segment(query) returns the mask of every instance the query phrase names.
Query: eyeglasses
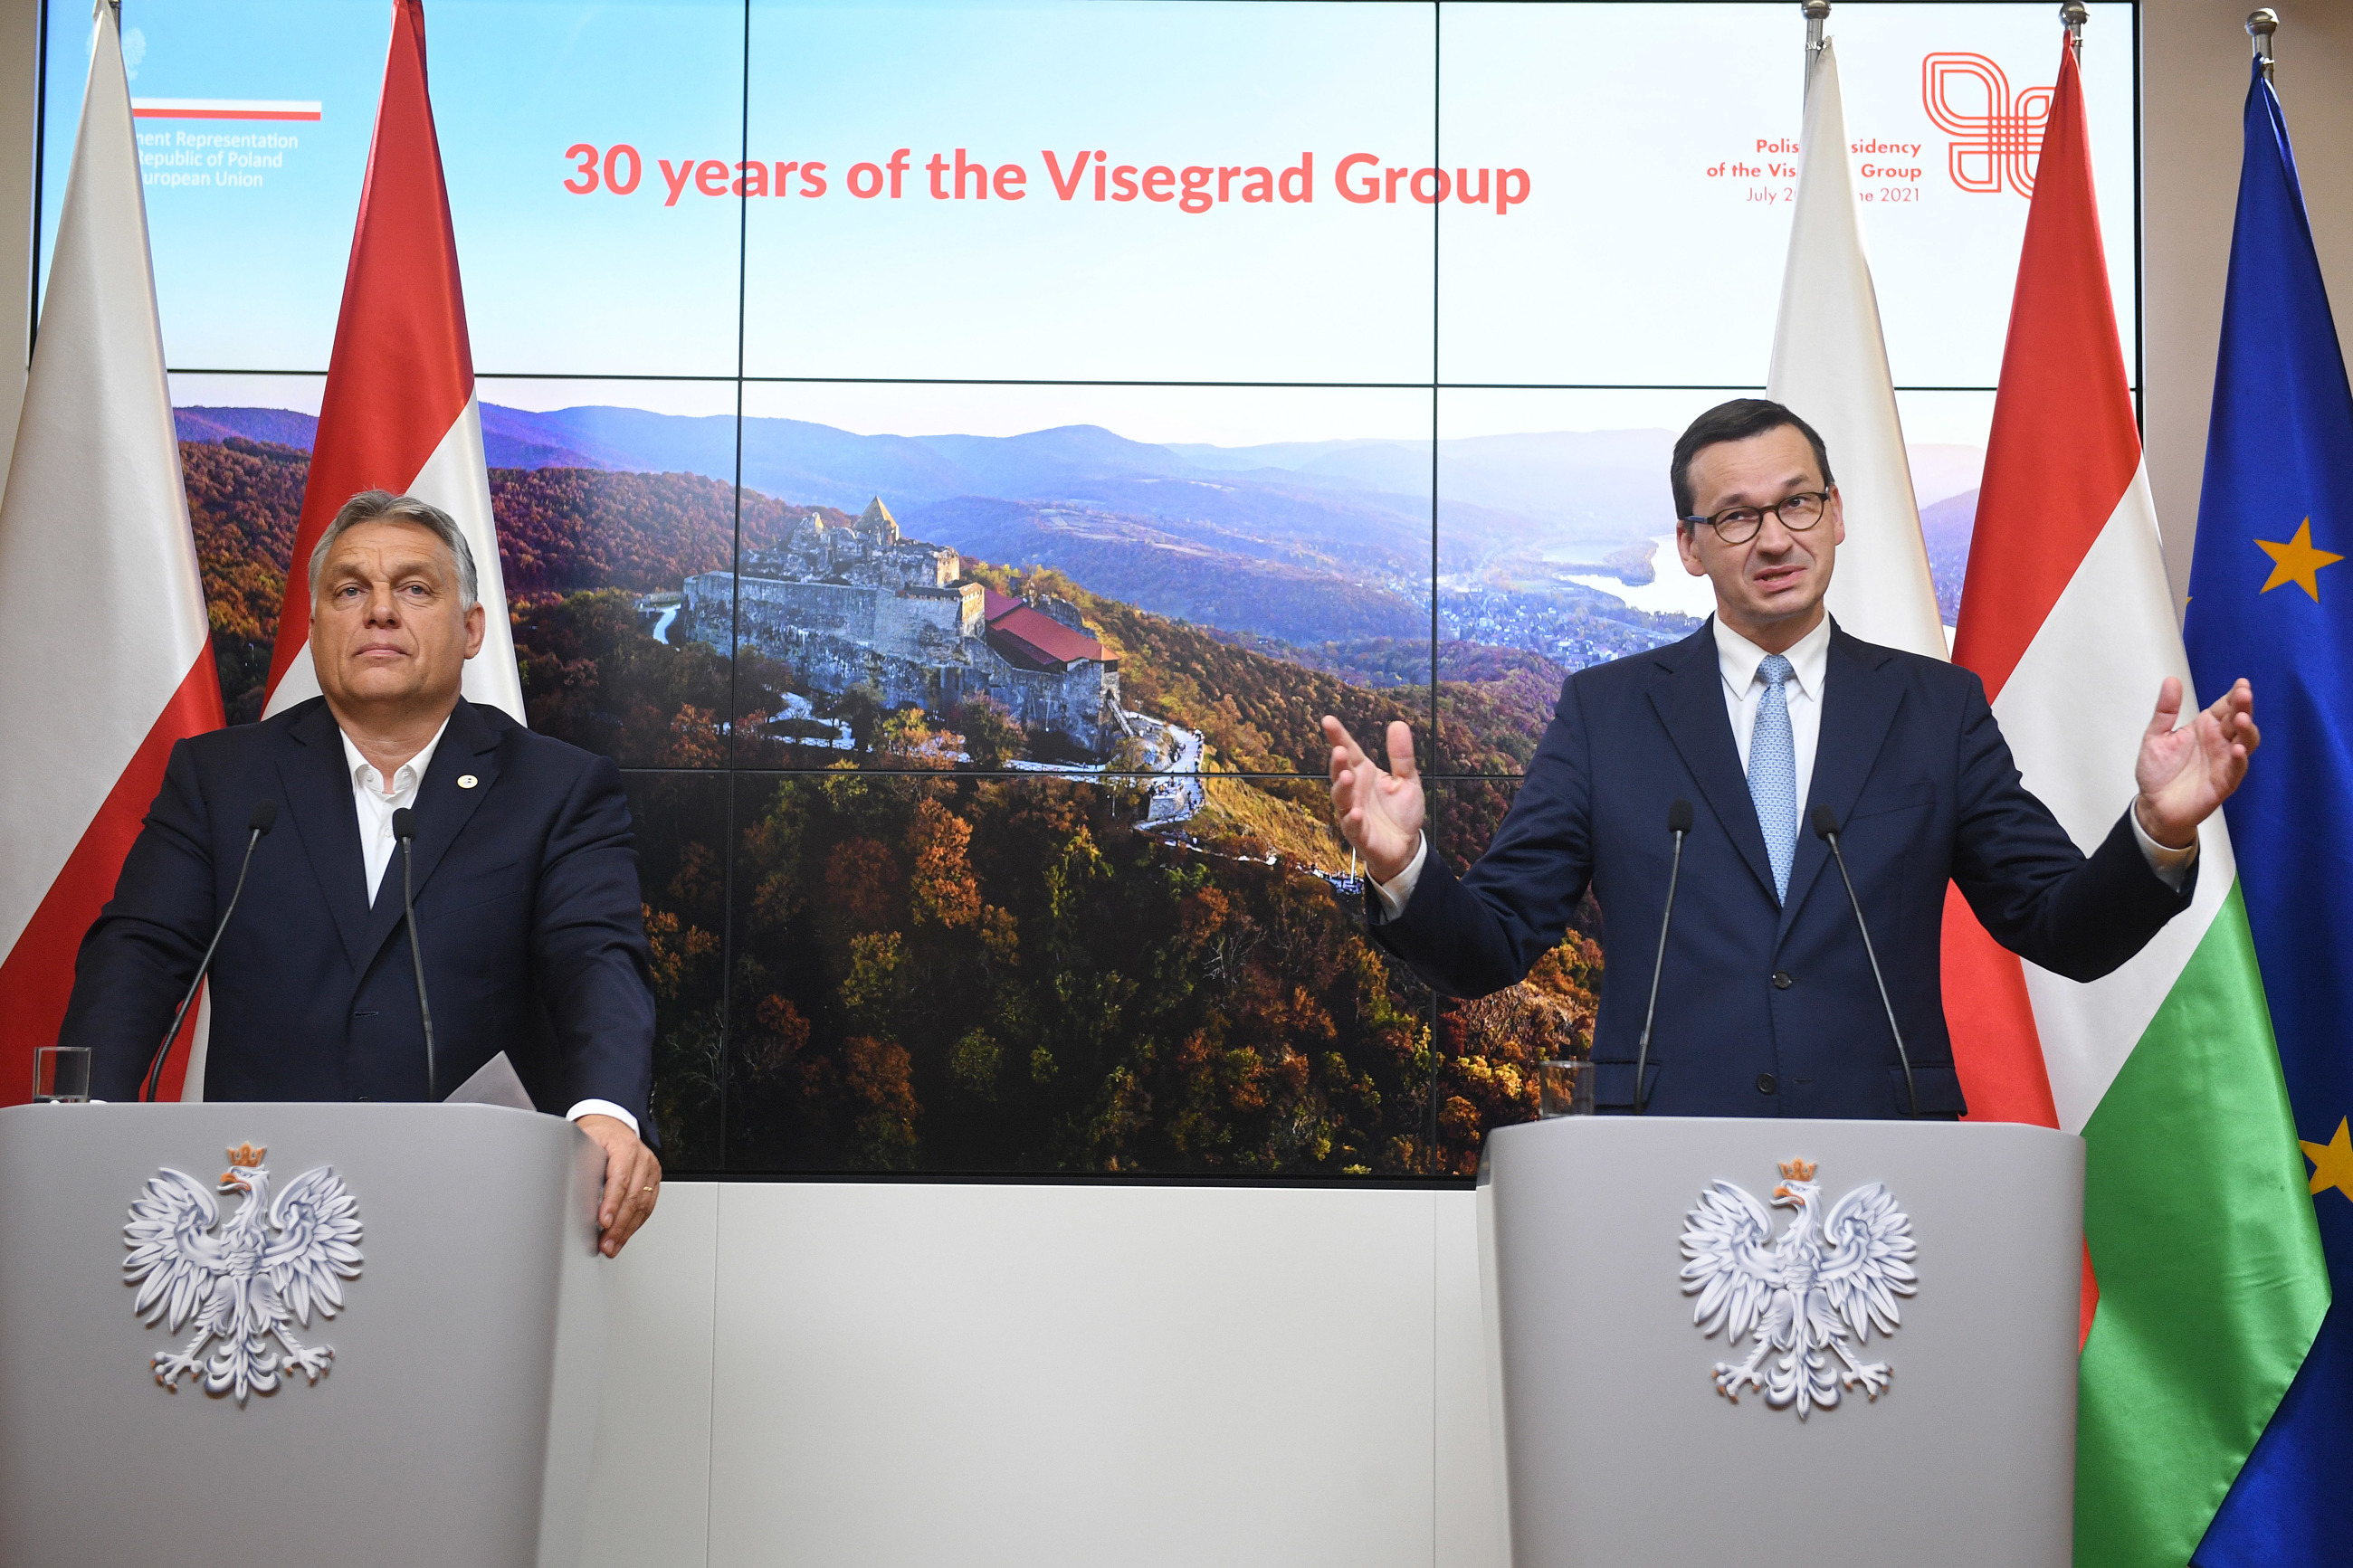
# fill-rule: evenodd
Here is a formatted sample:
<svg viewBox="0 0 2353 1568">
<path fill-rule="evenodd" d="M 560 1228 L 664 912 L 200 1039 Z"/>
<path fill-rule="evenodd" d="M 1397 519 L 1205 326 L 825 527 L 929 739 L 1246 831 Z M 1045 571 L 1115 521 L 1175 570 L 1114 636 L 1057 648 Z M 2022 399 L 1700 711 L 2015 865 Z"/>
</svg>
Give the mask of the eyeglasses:
<svg viewBox="0 0 2353 1568">
<path fill-rule="evenodd" d="M 1685 516 L 1680 521 L 1695 526 L 1704 523 L 1714 527 L 1725 544 L 1746 543 L 1758 533 L 1767 514 L 1778 518 L 1783 527 L 1794 532 L 1808 531 L 1825 515 L 1830 491 L 1799 491 L 1769 507 L 1733 507 L 1708 516 Z"/>
</svg>

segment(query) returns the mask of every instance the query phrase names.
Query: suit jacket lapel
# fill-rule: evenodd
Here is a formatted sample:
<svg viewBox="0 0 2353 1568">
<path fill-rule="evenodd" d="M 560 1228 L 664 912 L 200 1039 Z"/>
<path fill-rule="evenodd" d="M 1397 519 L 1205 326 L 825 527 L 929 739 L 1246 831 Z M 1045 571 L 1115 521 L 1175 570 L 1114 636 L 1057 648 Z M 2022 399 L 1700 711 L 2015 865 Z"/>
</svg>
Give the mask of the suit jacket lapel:
<svg viewBox="0 0 2353 1568">
<path fill-rule="evenodd" d="M 361 961 L 361 943 L 368 918 L 364 870 L 351 775 L 347 771 L 339 731 L 323 700 L 313 700 L 309 712 L 298 716 L 288 730 L 276 759 L 287 807 L 350 962 L 356 970 Z"/>
<path fill-rule="evenodd" d="M 461 832 L 497 777 L 497 734 L 474 706 L 460 698 L 419 788 L 413 809 L 417 819 L 412 877 L 414 892 L 420 896 L 442 857 Z M 370 962 L 404 919 L 401 853 L 396 845 L 358 943 L 358 964 Z M 457 782 L 463 775 L 476 780 L 472 787 L 460 787 Z"/>
<path fill-rule="evenodd" d="M 1651 688 L 1651 700 L 1710 806 L 1769 899 L 1775 891 L 1769 859 L 1734 739 L 1725 705 L 1711 618 L 1696 634 L 1654 656 L 1667 676 Z"/>
<path fill-rule="evenodd" d="M 1903 682 L 1886 667 L 1887 654 L 1833 627 L 1824 679 L 1821 714 L 1813 774 L 1805 801 L 1792 868 L 1789 896 L 1783 909 L 1779 932 L 1784 935 L 1829 859 L 1828 848 L 1811 829 L 1814 809 L 1828 805 L 1836 815 L 1841 830 L 1883 747 L 1903 697 Z"/>
</svg>

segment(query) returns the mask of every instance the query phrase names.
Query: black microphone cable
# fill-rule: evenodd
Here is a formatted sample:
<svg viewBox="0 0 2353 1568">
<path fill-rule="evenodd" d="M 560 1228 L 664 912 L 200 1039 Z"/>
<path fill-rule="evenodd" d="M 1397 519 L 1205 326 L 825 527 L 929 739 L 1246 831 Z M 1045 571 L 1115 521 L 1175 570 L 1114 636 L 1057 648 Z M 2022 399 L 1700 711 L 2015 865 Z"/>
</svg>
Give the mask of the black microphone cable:
<svg viewBox="0 0 2353 1568">
<path fill-rule="evenodd" d="M 1689 800 L 1676 799 L 1670 806 L 1667 827 L 1673 838 L 1672 859 L 1645 1018 L 1639 1043 L 1634 1082 L 1634 1114 L 1644 1114 L 1648 1104 L 1643 1086 L 1673 904 L 1679 880 L 1680 862 L 1686 837 L 1694 826 L 1694 811 Z"/>
<path fill-rule="evenodd" d="M 424 1036 L 428 1085 L 428 1102 L 438 1102 L 434 1034 L 413 904 L 412 848 L 415 831 L 414 812 L 408 807 L 394 811 L 391 824 L 402 852 L 404 908 Z"/>
<path fill-rule="evenodd" d="M 1828 805 L 1816 805 L 1811 815 L 1814 832 L 1825 842 L 1838 866 L 1849 896 L 1904 1072 L 1912 1119 L 1920 1115 L 1912 1065 L 1869 933 L 1861 905 L 1844 861 L 1839 840 L 1840 831 L 1835 812 Z"/>
<path fill-rule="evenodd" d="M 159 1085 L 162 1070 L 188 1008 L 194 1002 L 241 894 L 259 840 L 271 831 L 279 813 L 278 804 L 273 800 L 264 800 L 257 804 L 248 818 L 249 838 L 231 897 L 182 1001 L 152 1058 L 140 1092 L 140 1100 L 153 1102 Z"/>
</svg>

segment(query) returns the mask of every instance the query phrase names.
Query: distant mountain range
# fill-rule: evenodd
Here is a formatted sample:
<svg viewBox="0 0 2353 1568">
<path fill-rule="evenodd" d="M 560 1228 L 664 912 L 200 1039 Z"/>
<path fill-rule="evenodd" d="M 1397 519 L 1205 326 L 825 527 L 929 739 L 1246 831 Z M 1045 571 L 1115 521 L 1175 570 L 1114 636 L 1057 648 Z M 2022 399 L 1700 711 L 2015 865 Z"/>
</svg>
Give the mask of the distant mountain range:
<svg viewBox="0 0 2353 1568">
<path fill-rule="evenodd" d="M 269 442 L 310 450 L 313 445 L 318 420 L 313 416 L 284 409 L 248 407 L 209 407 L 193 406 L 174 409 L 177 434 L 180 440 L 216 443 L 233 437 Z"/>
<path fill-rule="evenodd" d="M 812 422 L 749 416 L 740 424 L 743 481 L 750 489 L 796 504 L 833 506 L 853 513 L 880 495 L 912 533 L 989 559 L 1056 565 L 1157 612 L 1302 641 L 1426 632 L 1432 480 L 1437 479 L 1440 568 L 1467 572 L 1504 555 L 1590 559 L 1664 531 L 1672 432 L 1661 429 L 1535 433 L 1448 439 L 1430 443 L 1374 439 L 1228 447 L 1138 442 L 1096 426 L 1068 426 L 1010 437 L 860 435 Z M 607 405 L 537 412 L 482 405 L 486 459 L 493 468 L 680 472 L 732 483 L 737 470 L 739 427 L 734 416 L 685 416 Z M 317 420 L 285 409 L 194 406 L 175 411 L 183 440 L 217 442 L 234 436 L 310 449 Z M 1920 446 L 1912 453 L 1924 502 L 1974 487 L 1978 453 L 1968 447 Z M 1307 606 L 1337 584 L 1347 585 L 1320 621 Z M 1288 605 L 1304 615 L 1251 613 Z"/>
<path fill-rule="evenodd" d="M 744 482 L 769 495 L 858 510 L 875 494 L 902 510 L 960 496 L 1095 503 L 1156 515 L 1223 512 L 1240 518 L 1265 509 L 1213 496 L 1266 490 L 1288 499 L 1320 491 L 1327 508 L 1374 512 L 1425 529 L 1434 467 L 1429 442 L 1375 439 L 1226 447 L 1136 442 L 1096 426 L 1070 426 L 1006 437 L 864 436 L 807 421 L 754 417 L 742 421 Z M 1619 545 L 1654 534 L 1668 507 L 1664 480 L 1674 434 L 1660 428 L 1476 437 L 1438 442 L 1435 468 L 1443 504 L 1441 532 L 1461 536 L 1466 547 L 1555 543 Z M 536 412 L 482 405 L 486 455 L 491 467 L 691 472 L 729 482 L 735 475 L 737 423 L 733 416 L 686 416 L 608 405 Z M 193 407 L 178 410 L 182 439 L 218 441 L 230 434 L 310 448 L 316 419 L 279 408 Z M 1981 455 L 1970 447 L 1924 444 L 1911 448 L 1915 484 L 1924 506 L 1974 487 Z"/>
</svg>

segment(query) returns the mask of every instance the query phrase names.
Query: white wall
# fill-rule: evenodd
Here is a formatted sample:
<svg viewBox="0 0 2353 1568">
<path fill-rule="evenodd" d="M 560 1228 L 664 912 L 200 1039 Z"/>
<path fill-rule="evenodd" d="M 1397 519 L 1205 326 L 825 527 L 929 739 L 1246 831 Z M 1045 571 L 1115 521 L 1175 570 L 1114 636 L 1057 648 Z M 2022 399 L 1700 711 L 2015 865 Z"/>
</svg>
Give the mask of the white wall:
<svg viewBox="0 0 2353 1568">
<path fill-rule="evenodd" d="M 1457 1192 L 678 1182 L 614 1271 L 615 1310 L 587 1563 L 994 1568 L 1183 1568 L 1345 1563 L 1354 1568 L 1500 1568 L 1471 1194 Z"/>
</svg>

